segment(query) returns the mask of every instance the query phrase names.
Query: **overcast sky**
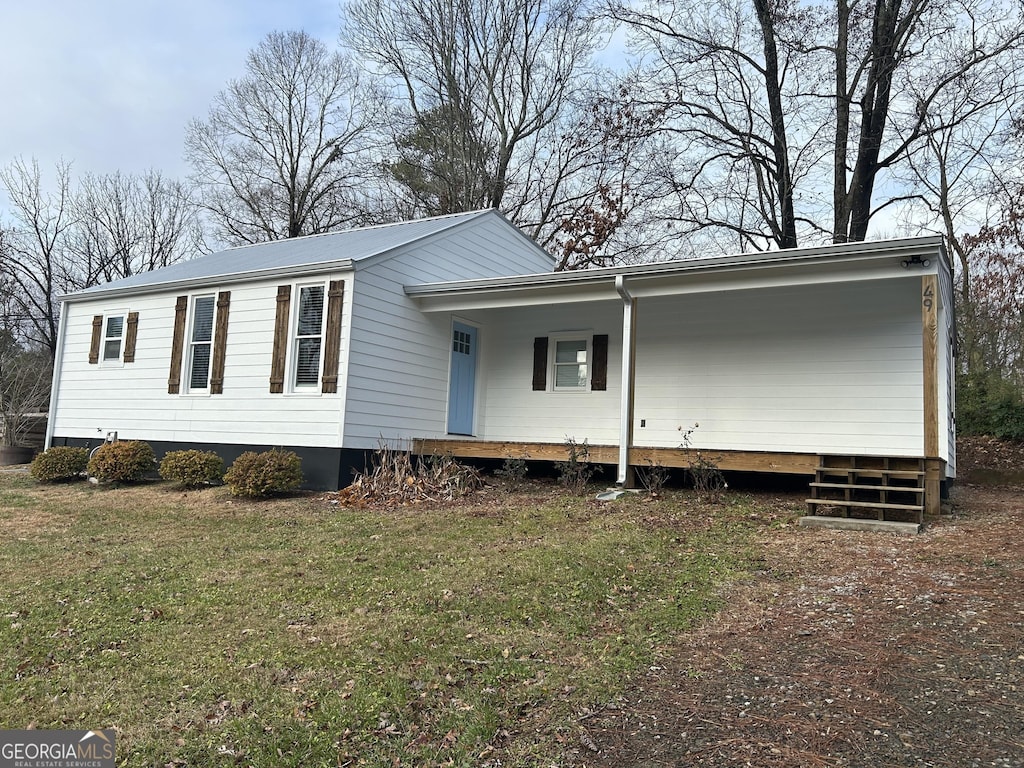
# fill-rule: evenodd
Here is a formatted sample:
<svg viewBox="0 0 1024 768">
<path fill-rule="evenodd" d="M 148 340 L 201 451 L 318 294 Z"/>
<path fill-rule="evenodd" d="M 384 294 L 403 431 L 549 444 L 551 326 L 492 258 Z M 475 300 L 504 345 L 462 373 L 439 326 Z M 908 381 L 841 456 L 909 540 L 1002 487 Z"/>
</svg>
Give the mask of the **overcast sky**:
<svg viewBox="0 0 1024 768">
<path fill-rule="evenodd" d="M 182 158 L 183 130 L 190 119 L 205 116 L 215 94 L 242 72 L 246 54 L 270 31 L 301 29 L 334 47 L 339 27 L 339 0 L 0 0 L 0 165 L 5 166 L 18 156 L 38 159 L 46 181 L 52 180 L 54 164 L 61 158 L 73 162 L 73 174 L 125 172 L 138 173 L 153 167 L 173 177 L 184 177 L 188 169 Z"/>
</svg>

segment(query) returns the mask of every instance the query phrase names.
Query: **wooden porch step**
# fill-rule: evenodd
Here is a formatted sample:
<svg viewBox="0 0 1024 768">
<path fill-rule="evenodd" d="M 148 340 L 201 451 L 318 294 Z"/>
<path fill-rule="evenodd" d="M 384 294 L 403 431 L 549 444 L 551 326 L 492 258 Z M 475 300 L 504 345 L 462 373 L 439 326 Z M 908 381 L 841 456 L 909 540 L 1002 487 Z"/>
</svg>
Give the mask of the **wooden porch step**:
<svg viewBox="0 0 1024 768">
<path fill-rule="evenodd" d="M 887 502 L 855 501 L 820 499 L 809 498 L 805 500 L 808 505 L 874 509 L 910 511 L 923 512 L 923 505 L 919 504 L 898 504 Z"/>
<path fill-rule="evenodd" d="M 835 467 L 819 466 L 816 471 L 821 475 L 841 475 L 848 476 L 855 475 L 863 477 L 881 478 L 919 479 L 925 476 L 924 471 L 869 468 Z"/>
<path fill-rule="evenodd" d="M 866 490 L 870 491 L 905 492 L 923 494 L 924 488 L 913 486 L 871 485 L 840 483 L 811 482 L 809 485 L 813 488 L 819 488 L 845 490 Z"/>
</svg>

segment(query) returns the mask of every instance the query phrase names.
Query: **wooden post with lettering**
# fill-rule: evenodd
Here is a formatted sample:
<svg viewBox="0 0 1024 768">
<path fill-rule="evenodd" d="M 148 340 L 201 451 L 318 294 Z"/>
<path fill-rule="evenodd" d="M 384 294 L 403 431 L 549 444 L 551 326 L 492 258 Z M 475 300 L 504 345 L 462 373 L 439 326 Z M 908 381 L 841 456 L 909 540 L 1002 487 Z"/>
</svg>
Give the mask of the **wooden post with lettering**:
<svg viewBox="0 0 1024 768">
<path fill-rule="evenodd" d="M 925 514 L 938 515 L 941 511 L 941 485 L 942 465 L 939 450 L 938 347 L 938 287 L 936 274 L 922 275 L 923 412 L 925 471 Z"/>
</svg>

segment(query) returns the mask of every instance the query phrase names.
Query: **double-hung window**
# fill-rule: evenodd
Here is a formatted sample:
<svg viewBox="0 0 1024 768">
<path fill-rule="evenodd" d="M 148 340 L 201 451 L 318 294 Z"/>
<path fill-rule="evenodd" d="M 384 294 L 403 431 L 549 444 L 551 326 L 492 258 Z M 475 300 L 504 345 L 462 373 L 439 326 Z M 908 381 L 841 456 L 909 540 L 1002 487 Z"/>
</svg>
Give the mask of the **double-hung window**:
<svg viewBox="0 0 1024 768">
<path fill-rule="evenodd" d="M 221 291 L 215 294 L 177 296 L 174 308 L 174 321 L 168 387 L 168 394 L 190 393 L 215 395 L 223 394 L 227 336 L 231 291 Z M 129 338 L 131 334 L 133 318 L 129 315 Z"/>
<path fill-rule="evenodd" d="M 191 330 L 189 340 L 187 371 L 188 379 L 188 392 L 209 392 L 214 322 L 215 296 L 209 295 L 193 297 Z"/>
<path fill-rule="evenodd" d="M 88 360 L 89 364 L 102 364 L 109 367 L 120 367 L 125 364 L 134 362 L 139 320 L 139 313 L 117 310 L 93 316 Z"/>
<path fill-rule="evenodd" d="M 337 393 L 340 358 L 342 314 L 345 284 L 343 280 L 331 280 L 327 282 L 279 285 L 277 291 L 270 382 L 270 393 Z"/>
<path fill-rule="evenodd" d="M 121 361 L 125 327 L 125 314 L 113 314 L 105 316 L 103 336 L 103 351 L 102 358 L 105 363 Z"/>
<path fill-rule="evenodd" d="M 589 342 L 587 338 L 554 338 L 553 367 L 553 382 L 555 391 L 571 391 L 586 390 L 588 385 L 589 369 L 588 363 L 589 353 Z"/>
<path fill-rule="evenodd" d="M 293 387 L 297 392 L 319 387 L 320 381 L 325 315 L 324 311 L 325 289 L 323 284 L 299 286 L 293 345 Z"/>
<path fill-rule="evenodd" d="M 606 391 L 608 382 L 608 358 L 609 338 L 608 334 L 581 335 L 578 331 L 554 335 L 535 337 L 533 341 L 533 362 L 532 391 L 573 392 L 590 391 Z"/>
</svg>

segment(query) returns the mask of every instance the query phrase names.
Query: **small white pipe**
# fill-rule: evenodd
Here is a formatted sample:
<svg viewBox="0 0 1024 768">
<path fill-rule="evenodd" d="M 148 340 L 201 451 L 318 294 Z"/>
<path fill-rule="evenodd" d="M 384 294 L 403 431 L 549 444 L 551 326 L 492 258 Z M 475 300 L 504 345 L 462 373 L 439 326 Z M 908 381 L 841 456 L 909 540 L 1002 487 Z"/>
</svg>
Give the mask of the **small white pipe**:
<svg viewBox="0 0 1024 768">
<path fill-rule="evenodd" d="M 66 331 L 67 302 L 61 301 L 58 329 L 58 341 L 53 364 L 49 406 L 44 444 L 44 450 L 52 447 L 55 425 L 55 420 L 64 350 Z"/>
</svg>

